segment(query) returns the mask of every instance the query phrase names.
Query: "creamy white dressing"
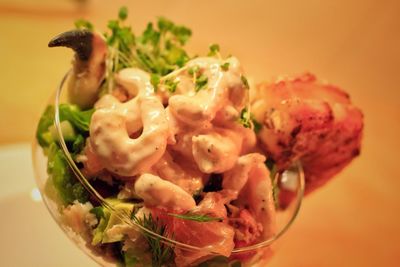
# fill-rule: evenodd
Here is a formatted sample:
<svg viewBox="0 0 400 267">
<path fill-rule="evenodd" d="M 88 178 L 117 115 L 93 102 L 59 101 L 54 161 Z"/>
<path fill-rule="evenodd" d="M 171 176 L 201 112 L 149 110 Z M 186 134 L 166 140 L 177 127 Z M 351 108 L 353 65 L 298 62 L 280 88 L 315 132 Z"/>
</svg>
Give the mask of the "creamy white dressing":
<svg viewBox="0 0 400 267">
<path fill-rule="evenodd" d="M 235 199 L 249 207 L 250 212 L 265 229 L 265 236 L 272 232 L 273 205 L 269 175 L 264 165 L 265 157 L 256 153 L 248 154 L 256 145 L 256 137 L 253 131 L 245 128 L 237 122 L 249 94 L 241 78 L 242 72 L 239 61 L 233 57 L 224 61 L 216 58 L 204 57 L 194 59 L 188 62 L 183 71 L 177 72 L 174 81 L 179 81 L 176 91 L 172 93 L 167 92 L 162 83 L 155 94 L 148 73 L 135 69 L 121 70 L 116 77 L 117 84 L 125 89 L 133 98 L 122 104 L 114 96 L 106 95 L 96 103 L 96 111 L 93 116 L 90 129 L 91 137 L 90 145 L 107 170 L 118 175 L 132 177 L 131 193 L 142 198 L 146 208 L 158 207 L 170 210 L 186 211 L 199 209 L 194 200 L 193 195 L 200 191 L 210 173 L 223 173 L 223 193 L 229 195 L 226 199 L 227 203 Z M 187 70 L 193 67 L 198 67 L 200 73 L 208 78 L 207 85 L 196 93 L 195 86 L 195 79 Z M 226 62 L 230 63 L 228 70 L 222 70 L 221 65 Z"/>
<path fill-rule="evenodd" d="M 166 208 L 172 210 L 178 210 L 187 211 L 193 209 L 196 205 L 196 204 L 192 196 L 178 186 L 168 181 L 162 179 L 157 176 L 149 174 L 143 174 L 138 179 L 135 184 L 135 193 L 143 199 L 144 203 L 148 206 L 153 206 Z"/>
<path fill-rule="evenodd" d="M 208 77 L 207 88 L 199 90 L 197 93 L 193 90 L 189 91 L 185 94 L 173 95 L 169 100 L 169 108 L 176 118 L 189 125 L 197 125 L 200 123 L 207 121 L 211 121 L 215 116 L 216 112 L 230 101 L 229 96 L 229 91 L 234 88 L 241 88 L 243 92 L 245 89 L 241 80 L 241 69 L 237 59 L 233 57 L 230 58 L 225 61 L 219 59 L 208 57 L 201 57 L 192 60 L 187 63 L 188 69 L 198 67 L 204 76 L 205 74 Z M 229 62 L 229 69 L 226 71 L 222 70 L 221 65 L 225 62 Z"/>
<path fill-rule="evenodd" d="M 117 99 L 109 95 L 104 96 L 96 107 L 98 108 L 92 117 L 90 128 L 90 144 L 93 150 L 108 170 L 122 176 L 133 176 L 148 170 L 155 163 L 161 158 L 165 150 L 169 133 L 169 127 L 165 111 L 163 106 L 159 99 L 154 95 L 154 90 L 149 81 L 149 75 L 140 70 L 132 69 L 128 71 L 124 71 L 119 78 L 119 82 L 124 81 L 126 85 L 137 88 L 138 95 L 134 98 L 124 103 L 119 103 Z M 138 138 L 133 139 L 129 136 L 142 129 L 142 132 Z"/>
<path fill-rule="evenodd" d="M 194 195 L 201 191 L 203 185 L 203 181 L 206 175 L 196 168 L 191 164 L 182 160 L 176 159 L 172 156 L 169 151 L 166 151 L 162 158 L 152 167 L 152 174 L 156 175 L 163 179 L 171 182 L 177 185 L 190 194 Z"/>
<path fill-rule="evenodd" d="M 231 190 L 237 194 L 241 191 L 247 182 L 249 178 L 249 173 L 257 164 L 265 162 L 265 157 L 260 154 L 254 153 L 252 154 L 248 154 L 239 158 L 238 159 L 234 167 L 229 171 L 225 173 L 223 183 L 223 189 Z"/>
</svg>

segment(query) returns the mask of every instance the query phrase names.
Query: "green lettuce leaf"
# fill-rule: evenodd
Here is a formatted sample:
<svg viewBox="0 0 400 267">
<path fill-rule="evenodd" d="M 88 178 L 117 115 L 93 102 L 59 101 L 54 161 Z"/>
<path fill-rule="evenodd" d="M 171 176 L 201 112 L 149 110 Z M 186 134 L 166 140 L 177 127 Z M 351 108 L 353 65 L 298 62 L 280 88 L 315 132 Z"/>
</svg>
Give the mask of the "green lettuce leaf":
<svg viewBox="0 0 400 267">
<path fill-rule="evenodd" d="M 68 121 L 72 126 L 75 131 L 80 134 L 73 134 L 71 139 L 71 131 L 68 131 L 68 135 L 70 140 L 65 141 L 72 141 L 73 143 L 72 148 L 74 153 L 79 153 L 82 148 L 83 148 L 85 139 L 89 132 L 90 121 L 93 114 L 95 110 L 93 109 L 82 111 L 75 105 L 67 104 L 61 104 L 59 107 L 60 122 Z M 52 143 L 58 141 L 55 132 L 54 119 L 55 109 L 53 105 L 47 106 L 40 119 L 37 128 L 36 133 L 36 137 L 40 146 L 44 148 L 48 148 Z"/>
<path fill-rule="evenodd" d="M 95 109 L 90 109 L 85 111 L 81 111 L 76 105 L 66 104 L 61 104 L 59 107 L 60 122 L 65 120 L 69 121 L 77 130 L 81 132 L 86 133 L 89 131 L 90 121 Z"/>
<path fill-rule="evenodd" d="M 37 128 L 36 133 L 36 137 L 38 142 L 41 147 L 47 147 L 54 141 L 50 132 L 49 131 L 49 127 L 53 125 L 54 123 L 54 106 L 47 106 L 40 119 Z"/>
<path fill-rule="evenodd" d="M 61 200 L 62 204 L 66 205 L 70 204 L 74 201 L 77 200 L 82 203 L 87 202 L 89 197 L 85 189 L 77 180 L 72 172 L 69 167 L 66 159 L 61 148 L 59 148 L 57 144 L 53 142 L 49 147 L 48 152 L 48 162 L 47 171 L 49 175 L 49 179 L 56 192 L 57 196 Z"/>
</svg>

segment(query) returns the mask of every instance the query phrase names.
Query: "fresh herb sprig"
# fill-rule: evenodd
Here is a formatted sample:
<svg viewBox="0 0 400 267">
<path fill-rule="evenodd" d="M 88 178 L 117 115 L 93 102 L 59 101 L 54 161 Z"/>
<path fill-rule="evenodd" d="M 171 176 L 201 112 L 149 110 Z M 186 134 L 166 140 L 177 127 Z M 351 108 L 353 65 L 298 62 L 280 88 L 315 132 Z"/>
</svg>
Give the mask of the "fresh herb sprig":
<svg viewBox="0 0 400 267">
<path fill-rule="evenodd" d="M 164 266 L 172 261 L 173 257 L 173 247 L 170 245 L 164 243 L 160 238 L 152 236 L 143 230 L 143 234 L 149 246 L 150 250 L 152 254 L 152 267 L 160 267 Z M 147 215 L 145 214 L 142 219 L 132 214 L 132 218 L 135 222 L 148 230 L 161 236 L 172 238 L 174 237 L 170 235 L 169 236 L 166 225 L 162 224 L 158 217 L 156 218 L 153 217 L 152 214 Z"/>
<path fill-rule="evenodd" d="M 197 65 L 190 67 L 187 71 L 190 76 L 191 74 L 193 78 L 193 82 L 195 85 L 195 92 L 197 92 L 201 90 L 206 88 L 208 83 L 208 77 L 203 73 L 201 71 L 200 67 Z"/>
<path fill-rule="evenodd" d="M 199 75 L 201 76 L 196 77 L 195 82 L 195 92 L 198 92 L 203 89 L 206 88 L 206 87 L 208 83 L 208 77 L 204 74 Z"/>
<path fill-rule="evenodd" d="M 151 73 L 156 73 L 162 76 L 166 75 L 171 72 L 182 67 L 189 59 L 189 56 L 183 47 L 190 38 L 192 33 L 190 29 L 183 26 L 174 24 L 173 22 L 165 18 L 160 17 L 157 22 L 157 26 L 154 26 L 153 23 L 149 23 L 142 35 L 137 38 L 136 49 L 135 51 L 137 55 L 138 63 L 146 70 Z"/>
<path fill-rule="evenodd" d="M 128 12 L 125 6 L 119 10 L 118 19 L 108 21 L 107 27 L 109 32 L 104 33 L 108 47 L 108 52 L 106 62 L 106 67 L 105 82 L 103 85 L 103 92 L 111 92 L 114 86 L 114 73 L 118 72 L 119 70 L 127 67 L 131 67 L 135 65 L 135 56 L 132 51 L 135 46 L 136 42 L 136 38 L 130 27 L 124 25 L 124 21 L 128 18 Z"/>
<path fill-rule="evenodd" d="M 250 117 L 253 125 L 253 129 L 256 134 L 258 134 L 262 128 L 262 124 L 257 121 L 252 113 L 251 113 Z"/>
<path fill-rule="evenodd" d="M 230 63 L 228 62 L 224 62 L 226 63 L 221 64 L 221 66 L 220 66 L 223 71 L 228 71 L 229 69 Z"/>
<path fill-rule="evenodd" d="M 77 29 L 85 29 L 91 31 L 95 30 L 94 29 L 94 28 L 92 23 L 84 19 L 79 19 L 77 20 L 76 20 L 74 24 Z"/>
<path fill-rule="evenodd" d="M 133 67 L 137 67 L 150 73 L 158 75 L 159 77 L 164 76 L 184 66 L 190 58 L 184 47 L 184 46 L 193 34 L 189 28 L 176 24 L 166 18 L 160 17 L 156 24 L 149 23 L 141 35 L 136 36 L 130 27 L 125 25 L 128 15 L 128 11 L 126 7 L 122 7 L 119 11 L 117 19 L 109 21 L 107 27 L 109 31 L 104 34 L 109 50 L 106 61 L 107 61 L 106 78 L 102 88 L 107 92 L 110 92 L 114 86 L 114 73 L 124 68 Z M 93 24 L 85 20 L 81 19 L 75 22 L 75 27 L 81 29 L 94 30 Z"/>
<path fill-rule="evenodd" d="M 257 121 L 254 116 L 250 111 L 249 113 L 248 107 L 244 107 L 239 115 L 238 122 L 246 128 L 252 128 L 257 135 L 262 128 L 262 124 Z"/>
<path fill-rule="evenodd" d="M 247 107 L 246 107 L 241 110 L 240 115 L 238 119 L 238 122 L 246 128 L 251 128 L 251 116 L 250 112 L 249 112 Z"/>
<path fill-rule="evenodd" d="M 180 214 L 168 213 L 168 215 L 181 219 L 193 221 L 198 222 L 215 222 L 215 221 L 219 222 L 223 221 L 223 218 L 214 217 L 204 214 L 198 214 L 190 212 L 186 212 L 188 213 Z"/>
<path fill-rule="evenodd" d="M 211 46 L 210 44 L 208 56 L 218 56 L 216 57 L 221 58 L 220 51 L 220 46 L 217 44 L 212 44 Z"/>
<path fill-rule="evenodd" d="M 176 91 L 177 87 L 177 86 L 179 83 L 179 81 L 175 81 L 174 79 L 167 79 L 166 81 L 165 79 L 164 86 L 170 93 L 174 93 Z"/>
</svg>

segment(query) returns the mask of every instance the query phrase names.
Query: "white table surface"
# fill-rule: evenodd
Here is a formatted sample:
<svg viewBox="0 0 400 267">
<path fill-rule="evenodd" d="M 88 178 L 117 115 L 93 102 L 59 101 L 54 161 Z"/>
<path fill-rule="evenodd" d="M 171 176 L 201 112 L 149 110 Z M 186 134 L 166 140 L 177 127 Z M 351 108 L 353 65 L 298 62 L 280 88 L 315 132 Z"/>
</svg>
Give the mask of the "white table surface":
<svg viewBox="0 0 400 267">
<path fill-rule="evenodd" d="M 0 171 L 1 175 L 0 194 L 0 213 L 2 216 L 0 227 L 1 246 L 0 253 L 0 266 L 14 267 L 25 266 L 51 267 L 55 266 L 60 267 L 83 266 L 87 267 L 96 266 L 98 265 L 77 248 L 67 237 L 52 219 L 43 202 L 34 201 L 31 194 L 35 187 L 35 183 L 31 160 L 31 152 L 29 144 L 18 144 L 16 145 L 9 145 L 0 147 Z"/>
</svg>

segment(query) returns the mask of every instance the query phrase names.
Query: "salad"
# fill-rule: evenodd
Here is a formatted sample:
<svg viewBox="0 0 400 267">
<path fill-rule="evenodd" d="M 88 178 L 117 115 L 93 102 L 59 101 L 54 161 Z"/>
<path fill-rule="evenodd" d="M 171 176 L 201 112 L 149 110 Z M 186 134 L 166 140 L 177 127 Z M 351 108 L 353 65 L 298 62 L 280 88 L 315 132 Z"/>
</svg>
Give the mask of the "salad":
<svg viewBox="0 0 400 267">
<path fill-rule="evenodd" d="M 41 116 L 36 133 L 37 140 L 48 159 L 45 195 L 57 204 L 63 224 L 85 241 L 88 248 L 108 261 L 123 266 L 250 266 L 261 258 L 270 256 L 268 249 L 238 257 L 230 256 L 234 249 L 251 246 L 273 237 L 276 233 L 276 212 L 289 204 L 293 195 L 274 180 L 275 174 L 288 168 L 296 161 L 302 161 L 306 172 L 308 192 L 321 185 L 351 161 L 359 152 L 362 130 L 362 113 L 350 103 L 349 96 L 338 88 L 318 83 L 313 75 L 307 74 L 294 78 L 288 78 L 256 87 L 249 83 L 239 60 L 233 56 L 223 57 L 217 44 L 210 45 L 207 55 L 193 57 L 184 48 L 192 33 L 190 29 L 161 17 L 155 24 L 149 23 L 141 35 L 135 35 L 130 27 L 126 25 L 127 8 L 120 8 L 118 19 L 109 21 L 107 33 L 100 34 L 89 21 L 80 20 L 75 23 L 76 29 L 61 34 L 50 40 L 49 47 L 71 47 L 75 52 L 72 69 L 68 76 L 67 86 L 69 102 L 57 106 L 49 105 Z M 54 120 L 56 109 L 59 117 L 59 128 L 74 162 L 90 185 L 109 205 L 100 202 L 74 174 L 60 145 Z M 172 240 L 201 249 L 188 250 L 178 246 L 172 246 L 148 234 L 143 228 Z M 122 211 L 135 224 L 127 223 L 114 211 Z"/>
</svg>

